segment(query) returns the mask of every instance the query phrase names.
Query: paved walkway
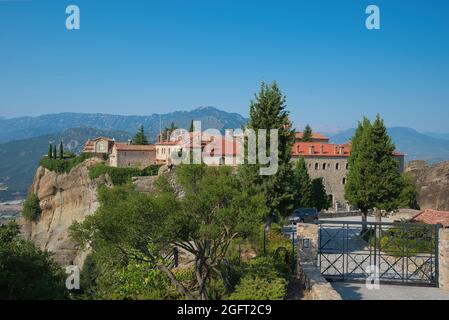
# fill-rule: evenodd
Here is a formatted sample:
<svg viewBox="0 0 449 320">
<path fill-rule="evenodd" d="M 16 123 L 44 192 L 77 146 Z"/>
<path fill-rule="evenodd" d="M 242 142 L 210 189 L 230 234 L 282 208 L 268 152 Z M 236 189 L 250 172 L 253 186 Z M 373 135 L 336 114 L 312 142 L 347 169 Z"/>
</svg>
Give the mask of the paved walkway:
<svg viewBox="0 0 449 320">
<path fill-rule="evenodd" d="M 440 289 L 432 287 L 418 287 L 408 286 L 386 285 L 381 285 L 379 290 L 368 290 L 364 283 L 353 283 L 335 282 L 331 284 L 337 292 L 339 292 L 344 300 L 449 300 L 449 291 L 444 291 Z"/>
</svg>

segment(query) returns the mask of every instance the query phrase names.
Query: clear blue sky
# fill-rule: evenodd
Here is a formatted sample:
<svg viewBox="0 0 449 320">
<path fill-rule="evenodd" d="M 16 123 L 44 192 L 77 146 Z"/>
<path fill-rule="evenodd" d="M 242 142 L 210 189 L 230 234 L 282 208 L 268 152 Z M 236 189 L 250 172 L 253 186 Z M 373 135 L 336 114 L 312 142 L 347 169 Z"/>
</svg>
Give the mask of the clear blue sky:
<svg viewBox="0 0 449 320">
<path fill-rule="evenodd" d="M 449 0 L 416 1 L 408 0 L 330 0 L 326 1 L 244 0 L 122 1 L 84 0 L 59 1 L 55 0 L 0 0 L 0 116 L 11 117 L 68 111 L 77 112 L 98 112 L 120 114 L 147 114 L 192 109 L 199 106 L 211 106 L 247 115 L 249 102 L 262 80 L 276 80 L 287 96 L 292 118 L 299 127 L 309 122 L 319 130 L 353 127 L 362 115 L 373 116 L 379 112 L 390 126 L 408 126 L 423 131 L 449 132 Z M 381 31 L 368 31 L 365 27 L 365 9 L 368 4 L 377 4 L 381 10 Z M 76 3 L 81 9 L 81 31 L 65 30 L 65 7 Z"/>
</svg>

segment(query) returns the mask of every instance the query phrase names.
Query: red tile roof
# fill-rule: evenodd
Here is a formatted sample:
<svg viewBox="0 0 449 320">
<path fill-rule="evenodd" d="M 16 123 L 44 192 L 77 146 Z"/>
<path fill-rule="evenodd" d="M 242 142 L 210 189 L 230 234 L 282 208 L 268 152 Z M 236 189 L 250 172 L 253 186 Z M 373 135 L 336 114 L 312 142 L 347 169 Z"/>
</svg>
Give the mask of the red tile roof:
<svg viewBox="0 0 449 320">
<path fill-rule="evenodd" d="M 312 133 L 312 135 L 311 139 L 314 140 L 319 140 L 324 142 L 328 142 L 329 140 L 329 138 L 321 134 L 317 133 Z M 297 139 L 298 140 L 303 138 L 303 132 L 296 132 L 295 135 L 295 139 Z"/>
<path fill-rule="evenodd" d="M 300 156 L 309 157 L 313 156 L 328 157 L 349 157 L 351 149 L 351 144 L 341 144 L 343 145 L 329 143 L 313 142 L 295 142 L 292 148 L 292 156 Z"/>
<path fill-rule="evenodd" d="M 425 223 L 428 224 L 440 224 L 444 226 L 445 227 L 449 227 L 449 212 L 447 211 L 440 211 L 429 209 L 425 209 L 420 213 L 413 218 L 412 220 Z"/>
</svg>

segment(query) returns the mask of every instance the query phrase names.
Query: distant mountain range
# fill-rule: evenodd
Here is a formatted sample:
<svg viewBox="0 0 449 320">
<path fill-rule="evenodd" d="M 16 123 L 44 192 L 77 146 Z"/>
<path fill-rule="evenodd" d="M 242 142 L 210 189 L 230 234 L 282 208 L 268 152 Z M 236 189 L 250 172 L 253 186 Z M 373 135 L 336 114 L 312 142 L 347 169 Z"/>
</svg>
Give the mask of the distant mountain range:
<svg viewBox="0 0 449 320">
<path fill-rule="evenodd" d="M 431 164 L 447 160 L 449 159 L 449 134 L 428 134 L 421 133 L 413 129 L 404 127 L 390 127 L 388 131 L 398 151 L 404 153 L 407 161 L 418 160 L 425 160 Z M 339 143 L 343 143 L 349 141 L 355 132 L 355 129 L 348 129 L 330 137 L 332 142 Z M 447 139 L 442 138 L 447 135 Z"/>
<path fill-rule="evenodd" d="M 24 117 L 8 119 L 4 119 L 0 118 L 0 143 L 22 139 L 30 138 L 52 133 L 57 133 L 70 128 L 83 127 L 88 127 L 103 130 L 122 131 L 134 134 L 140 125 L 144 126 L 150 141 L 155 141 L 156 137 L 160 130 L 160 125 L 163 129 L 170 126 L 173 121 L 179 128 L 189 129 L 192 118 L 201 121 L 203 130 L 209 128 L 215 128 L 219 130 L 223 130 L 229 128 L 236 129 L 246 122 L 246 119 L 239 114 L 235 113 L 230 113 L 211 107 L 203 107 L 188 111 L 180 111 L 164 114 L 154 114 L 146 116 L 130 116 L 102 114 L 66 113 L 44 115 L 36 117 Z"/>
<path fill-rule="evenodd" d="M 23 197 L 32 181 L 37 166 L 42 156 L 46 154 L 49 143 L 58 143 L 62 140 L 66 150 L 79 152 L 87 139 L 102 136 L 114 138 L 118 141 L 125 141 L 133 136 L 139 126 L 144 125 L 149 141 L 154 141 L 159 130 L 161 120 L 163 128 L 168 127 L 172 121 L 179 127 L 188 129 L 192 119 L 202 121 L 202 129 L 215 128 L 222 131 L 228 128 L 239 128 L 246 123 L 246 119 L 241 115 L 234 113 L 228 113 L 212 107 L 204 107 L 189 111 L 179 111 L 166 114 L 155 114 L 147 116 L 123 116 L 119 115 L 67 113 L 9 119 L 0 118 L 0 173 L 0 200 L 8 200 L 18 197 Z M 425 160 L 431 163 L 441 162 L 449 159 L 449 134 L 421 133 L 409 128 L 399 127 L 391 127 L 389 132 L 398 150 L 406 154 L 406 161 L 417 160 Z M 332 142 L 341 143 L 349 141 L 354 133 L 355 129 L 349 129 L 330 136 Z"/>
<path fill-rule="evenodd" d="M 67 113 L 44 115 L 37 117 L 25 117 L 9 119 L 0 119 L 0 170 L 0 200 L 11 199 L 17 197 L 23 197 L 32 181 L 35 171 L 40 160 L 47 152 L 49 143 L 58 143 L 63 140 L 65 149 L 78 153 L 82 148 L 87 139 L 102 136 L 114 138 L 118 141 L 125 141 L 133 136 L 139 126 L 143 125 L 150 141 L 154 142 L 162 124 L 162 130 L 173 122 L 180 128 L 189 129 L 192 119 L 201 121 L 202 129 L 215 128 L 222 131 L 229 128 L 235 129 L 240 127 L 246 123 L 246 119 L 237 113 L 228 113 L 212 107 L 202 107 L 191 111 L 179 111 L 166 114 L 155 114 L 148 116 L 127 116 L 103 114 L 93 114 Z"/>
</svg>

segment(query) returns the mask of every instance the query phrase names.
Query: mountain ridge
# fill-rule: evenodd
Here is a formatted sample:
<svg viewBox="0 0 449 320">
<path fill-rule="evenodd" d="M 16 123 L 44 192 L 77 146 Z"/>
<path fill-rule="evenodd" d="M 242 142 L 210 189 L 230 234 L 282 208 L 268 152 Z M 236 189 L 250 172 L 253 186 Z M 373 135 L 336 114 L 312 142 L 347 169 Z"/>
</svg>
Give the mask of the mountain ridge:
<svg viewBox="0 0 449 320">
<path fill-rule="evenodd" d="M 156 137 L 160 130 L 161 123 L 162 121 L 162 129 L 169 126 L 173 121 L 178 127 L 189 129 L 191 120 L 201 120 L 203 129 L 215 128 L 221 131 L 228 128 L 238 128 L 247 121 L 244 117 L 237 113 L 230 113 L 218 109 L 214 107 L 206 106 L 208 107 L 201 107 L 188 111 L 178 111 L 162 114 L 140 115 L 119 115 L 99 113 L 83 113 L 67 112 L 52 114 L 46 114 L 34 117 L 22 117 L 6 119 L 0 119 L 0 143 L 36 137 L 47 134 L 56 133 L 60 132 L 68 128 L 72 128 L 85 126 L 101 130 L 107 130 L 122 131 L 134 134 L 140 125 L 144 126 L 150 141 L 155 141 Z"/>
</svg>

